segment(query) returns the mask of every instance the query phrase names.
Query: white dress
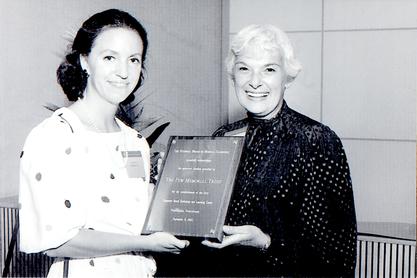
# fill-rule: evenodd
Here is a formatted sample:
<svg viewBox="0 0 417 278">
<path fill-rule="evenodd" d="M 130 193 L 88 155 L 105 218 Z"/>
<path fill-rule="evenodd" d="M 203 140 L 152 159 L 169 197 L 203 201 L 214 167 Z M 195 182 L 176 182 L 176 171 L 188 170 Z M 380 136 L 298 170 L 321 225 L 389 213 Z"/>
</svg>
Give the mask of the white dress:
<svg viewBox="0 0 417 278">
<path fill-rule="evenodd" d="M 152 190 L 149 181 L 149 147 L 146 141 L 141 135 L 118 120 L 121 131 L 112 133 L 99 133 L 86 130 L 75 113 L 66 108 L 61 108 L 31 131 L 27 138 L 21 156 L 19 201 L 21 206 L 20 213 L 20 250 L 29 253 L 40 252 L 60 246 L 75 236 L 80 229 L 94 229 L 100 231 L 132 235 L 140 235 L 147 211 Z M 155 260 L 138 253 L 84 259 L 70 259 L 69 264 L 69 277 L 150 277 L 156 272 Z M 126 152 L 135 154 L 136 158 L 142 157 L 140 165 L 143 171 L 137 178 L 129 176 L 126 166 L 127 160 Z M 57 259 L 50 269 L 48 277 L 63 277 L 63 260 Z"/>
</svg>

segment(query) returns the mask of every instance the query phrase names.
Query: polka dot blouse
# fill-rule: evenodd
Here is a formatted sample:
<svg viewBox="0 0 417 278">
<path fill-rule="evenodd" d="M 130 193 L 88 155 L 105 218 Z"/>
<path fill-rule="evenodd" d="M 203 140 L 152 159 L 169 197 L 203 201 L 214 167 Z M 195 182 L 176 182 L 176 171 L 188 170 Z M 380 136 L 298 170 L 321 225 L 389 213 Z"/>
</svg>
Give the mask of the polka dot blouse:
<svg viewBox="0 0 417 278">
<path fill-rule="evenodd" d="M 82 229 L 93 229 L 99 231 L 130 235 L 140 235 L 150 200 L 151 188 L 149 184 L 149 147 L 144 138 L 139 137 L 137 132 L 118 121 L 121 131 L 112 133 L 100 133 L 86 130 L 75 114 L 69 109 L 61 108 L 33 129 L 27 137 L 20 161 L 20 185 L 19 200 L 21 207 L 19 216 L 20 226 L 20 250 L 29 253 L 40 252 L 60 246 L 72 238 Z M 154 260 L 139 254 L 121 254 L 112 256 L 84 259 L 72 259 L 69 264 L 70 275 L 81 277 L 130 277 L 134 274 L 140 277 L 153 274 L 156 268 Z M 131 152 L 142 153 L 144 177 L 130 178 L 126 167 L 126 160 L 122 153 Z M 61 260 L 57 260 L 50 269 L 48 277 L 62 277 L 63 264 Z"/>
<path fill-rule="evenodd" d="M 263 276 L 295 275 L 328 276 L 353 276 L 356 256 L 356 221 L 352 187 L 347 160 L 340 140 L 334 132 L 325 126 L 292 110 L 285 103 L 276 118 L 268 120 L 261 120 L 250 118 L 219 128 L 214 136 L 222 136 L 231 131 L 246 127 L 245 144 L 227 217 L 227 225 L 255 225 L 271 237 L 272 243 L 266 251 L 245 247 L 235 247 L 227 248 L 217 257 L 224 275 Z"/>
</svg>

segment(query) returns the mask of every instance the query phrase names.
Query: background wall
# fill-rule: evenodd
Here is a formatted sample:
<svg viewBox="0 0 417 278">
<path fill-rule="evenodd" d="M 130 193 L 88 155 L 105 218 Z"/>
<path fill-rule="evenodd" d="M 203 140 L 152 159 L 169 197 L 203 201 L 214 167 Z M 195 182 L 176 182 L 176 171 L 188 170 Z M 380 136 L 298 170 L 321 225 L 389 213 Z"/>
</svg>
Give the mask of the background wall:
<svg viewBox="0 0 417 278">
<path fill-rule="evenodd" d="M 43 0 L 35 1 L 0 1 L 0 152 L 0 198 L 17 195 L 18 173 L 18 158 L 25 138 L 30 129 L 51 113 L 41 106 L 50 103 L 65 105 L 66 101 L 55 80 L 55 72 L 69 41 L 83 20 L 93 13 L 107 8 L 116 7 L 127 10 L 141 19 L 149 32 L 150 50 L 147 62 L 147 78 L 139 96 L 150 95 L 145 101 L 145 117 L 164 116 L 159 122 L 172 121 L 170 126 L 158 142 L 164 144 L 169 134 L 186 134 L 207 135 L 226 120 L 233 121 L 244 115 L 231 90 L 222 95 L 224 73 L 221 69 L 222 53 L 229 46 L 221 38 L 230 36 L 249 23 L 273 23 L 288 32 L 304 69 L 286 93 L 286 99 L 291 107 L 330 126 L 342 138 L 351 166 L 358 220 L 365 222 L 394 222 L 415 223 L 416 132 L 417 40 L 417 0 L 267 0 L 232 0 L 228 1 L 214 0 L 127 0 L 123 1 L 101 0 L 51 1 Z"/>
<path fill-rule="evenodd" d="M 285 98 L 291 107 L 331 127 L 342 138 L 351 168 L 358 222 L 390 222 L 415 224 L 416 168 L 416 108 L 417 74 L 417 0 L 259 0 L 255 2 L 250 0 L 230 0 L 230 37 L 247 24 L 258 23 L 272 23 L 286 31 L 294 44 L 295 52 L 303 65 L 303 70 L 286 93 Z M 234 121 L 245 116 L 230 86 L 229 93 L 229 120 Z"/>
<path fill-rule="evenodd" d="M 119 8 L 125 10 L 138 17 L 147 29 L 150 43 L 145 84 L 138 94 L 139 98 L 146 95 L 144 118 L 163 117 L 158 123 L 170 121 L 170 125 L 159 140 L 160 144 L 166 144 L 168 135 L 208 135 L 226 120 L 220 117 L 226 116 L 222 99 L 221 89 L 223 76 L 221 70 L 222 28 L 222 0 L 125 0 L 121 1 L 105 0 L 75 0 L 71 1 L 59 0 L 55 1 L 43 0 L 36 1 L 14 0 L 0 1 L 0 159 L 0 198 L 18 195 L 18 171 L 19 157 L 25 138 L 30 130 L 51 113 L 42 106 L 49 103 L 60 106 L 67 105 L 65 97 L 56 81 L 55 72 L 65 53 L 67 46 L 84 20 L 94 13 L 110 8 Z M 152 131 L 153 127 L 144 131 L 145 136 Z"/>
</svg>

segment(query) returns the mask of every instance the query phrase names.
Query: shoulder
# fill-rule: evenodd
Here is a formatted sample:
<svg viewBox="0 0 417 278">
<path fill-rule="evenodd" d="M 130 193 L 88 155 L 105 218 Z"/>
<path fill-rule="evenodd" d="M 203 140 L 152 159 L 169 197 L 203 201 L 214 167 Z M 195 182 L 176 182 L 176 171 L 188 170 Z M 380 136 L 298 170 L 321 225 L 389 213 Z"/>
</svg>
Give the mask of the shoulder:
<svg viewBox="0 0 417 278">
<path fill-rule="evenodd" d="M 336 133 L 328 126 L 315 120 L 292 109 L 288 108 L 283 120 L 288 128 L 296 137 L 310 145 L 316 145 L 319 147 L 330 147 L 334 144 L 340 144 L 340 139 Z"/>
<path fill-rule="evenodd" d="M 74 124 L 69 117 L 64 118 L 59 109 L 49 117 L 45 119 L 33 128 L 26 137 L 21 155 L 21 163 L 25 164 L 28 163 L 42 163 L 50 159 L 58 163 L 57 160 L 63 154 L 74 153 L 74 140 L 77 140 L 74 131 Z"/>
<path fill-rule="evenodd" d="M 118 123 L 120 127 L 122 132 L 127 135 L 128 140 L 133 143 L 140 145 L 142 147 L 149 148 L 149 146 L 146 140 L 146 139 L 141 133 L 134 129 L 130 127 L 123 122 L 119 119 L 117 119 L 117 123 Z"/>
<path fill-rule="evenodd" d="M 51 141 L 68 138 L 72 134 L 74 133 L 74 125 L 73 121 L 71 117 L 67 117 L 67 111 L 64 109 L 58 109 L 49 117 L 45 119 L 33 128 L 29 133 L 26 139 L 26 144 L 29 142 L 35 142 L 47 144 Z"/>
<path fill-rule="evenodd" d="M 228 133 L 235 133 L 237 134 L 244 131 L 246 128 L 248 124 L 248 120 L 247 119 L 243 119 L 233 123 L 224 125 L 220 127 L 214 132 L 212 136 L 225 136 L 227 132 Z"/>
</svg>

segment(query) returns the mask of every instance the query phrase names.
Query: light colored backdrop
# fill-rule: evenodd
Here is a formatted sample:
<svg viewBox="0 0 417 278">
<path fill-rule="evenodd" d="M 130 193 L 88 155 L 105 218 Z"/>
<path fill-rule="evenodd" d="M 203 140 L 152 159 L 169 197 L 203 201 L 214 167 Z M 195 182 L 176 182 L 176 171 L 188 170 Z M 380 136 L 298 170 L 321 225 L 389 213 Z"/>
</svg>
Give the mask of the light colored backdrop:
<svg viewBox="0 0 417 278">
<path fill-rule="evenodd" d="M 227 118 L 232 122 L 243 115 L 233 93 L 226 90 L 222 99 L 221 51 L 227 46 L 227 41 L 222 41 L 222 29 L 230 24 L 226 38 L 250 23 L 274 23 L 289 33 L 304 69 L 286 95 L 287 102 L 294 108 L 328 125 L 337 132 L 342 139 L 350 162 L 357 210 L 358 220 L 366 222 L 394 222 L 415 223 L 416 126 L 417 30 L 417 0 L 257 0 L 230 0 L 230 9 L 226 5 L 228 1 L 212 0 L 187 0 L 65 1 L 14 1 L 0 1 L 0 157 L 0 197 L 17 195 L 18 171 L 18 158 L 24 139 L 31 128 L 50 113 L 42 107 L 46 102 L 65 105 L 65 99 L 55 80 L 55 71 L 66 48 L 69 35 L 75 32 L 83 20 L 93 13 L 106 8 L 117 7 L 127 10 L 141 18 L 149 31 L 150 43 L 147 80 L 141 93 L 151 94 L 146 103 L 146 115 L 163 116 L 172 123 L 159 142 L 165 143 L 169 134 L 187 134 L 208 135 Z M 222 22 L 230 15 L 230 21 Z"/>
<path fill-rule="evenodd" d="M 55 72 L 67 47 L 68 39 L 74 36 L 83 21 L 96 12 L 110 8 L 118 8 L 128 11 L 140 19 L 148 31 L 150 43 L 145 84 L 139 92 L 140 95 L 150 95 L 145 102 L 145 117 L 164 117 L 159 123 L 172 122 L 158 142 L 166 145 L 168 134 L 183 135 L 208 135 L 225 121 L 220 118 L 227 113 L 223 111 L 222 96 L 221 50 L 222 44 L 222 0 L 126 0 L 122 1 L 104 0 L 75 0 L 71 1 L 59 0 L 55 1 L 45 0 L 34 1 L 18 0 L 0 0 L 0 184 L 0 198 L 18 195 L 18 170 L 19 156 L 25 139 L 30 129 L 51 113 L 42 107 L 49 102 L 61 106 L 66 104 L 65 97 L 56 81 Z M 144 130 L 145 135 L 154 129 Z"/>
<path fill-rule="evenodd" d="M 258 23 L 273 23 L 287 32 L 294 45 L 296 54 L 304 67 L 301 73 L 286 93 L 285 98 L 291 107 L 331 127 L 342 138 L 351 168 L 358 222 L 390 222 L 415 224 L 416 193 L 416 114 L 417 70 L 417 1 L 412 0 L 259 0 L 230 0 L 230 37 L 247 24 Z M 229 120 L 233 121 L 245 116 L 230 87 L 229 98 Z"/>
</svg>

